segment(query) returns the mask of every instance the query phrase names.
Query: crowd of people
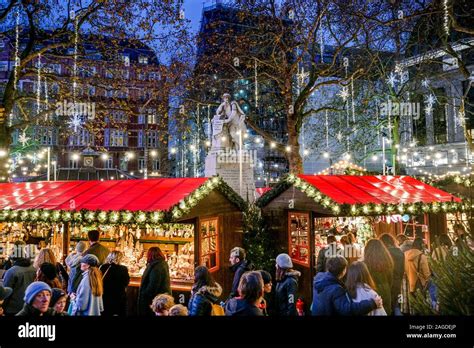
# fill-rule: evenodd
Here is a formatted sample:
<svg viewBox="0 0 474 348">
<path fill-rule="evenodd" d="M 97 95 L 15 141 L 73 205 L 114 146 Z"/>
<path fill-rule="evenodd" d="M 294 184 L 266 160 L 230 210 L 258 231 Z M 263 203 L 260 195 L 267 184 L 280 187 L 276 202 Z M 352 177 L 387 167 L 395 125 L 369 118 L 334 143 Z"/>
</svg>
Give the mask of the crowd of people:
<svg viewBox="0 0 474 348">
<path fill-rule="evenodd" d="M 313 280 L 313 297 L 309 313 L 313 315 L 391 315 L 414 314 L 407 306 L 407 299 L 418 289 L 431 297 L 433 308 L 437 309 L 437 292 L 433 282 L 426 247 L 422 238 L 409 239 L 405 234 L 394 237 L 387 233 L 369 240 L 363 247 L 357 243 L 357 237 L 351 232 L 337 240 L 336 236 L 328 236 L 326 245 L 319 251 L 316 264 L 316 275 Z M 127 267 L 120 264 L 123 256 L 120 251 L 110 251 L 99 242 L 99 231 L 93 230 L 88 232 L 89 245 L 84 242 L 77 243 L 75 250 L 65 260 L 66 268 L 57 260 L 52 250 L 46 247 L 40 251 L 33 262 L 25 258 L 13 258 L 3 278 L 3 284 L 0 288 L 0 315 L 15 316 L 125 316 L 127 312 L 127 296 L 126 291 L 130 278 Z M 141 280 L 137 304 L 137 315 L 142 316 L 294 316 L 306 314 L 299 304 L 299 280 L 301 273 L 294 269 L 291 257 L 284 253 L 276 255 L 274 275 L 264 270 L 256 270 L 246 256 L 246 251 L 240 247 L 232 248 L 229 259 L 230 268 L 233 273 L 232 286 L 228 295 L 223 293 L 223 287 L 215 281 L 209 269 L 204 266 L 196 266 L 191 294 L 186 306 L 182 303 L 176 303 L 172 294 L 169 270 L 165 255 L 158 246 L 147 249 L 147 266 Z M 436 260 L 444 260 L 454 247 L 449 235 L 441 235 L 436 248 L 432 251 L 431 257 Z"/>
</svg>

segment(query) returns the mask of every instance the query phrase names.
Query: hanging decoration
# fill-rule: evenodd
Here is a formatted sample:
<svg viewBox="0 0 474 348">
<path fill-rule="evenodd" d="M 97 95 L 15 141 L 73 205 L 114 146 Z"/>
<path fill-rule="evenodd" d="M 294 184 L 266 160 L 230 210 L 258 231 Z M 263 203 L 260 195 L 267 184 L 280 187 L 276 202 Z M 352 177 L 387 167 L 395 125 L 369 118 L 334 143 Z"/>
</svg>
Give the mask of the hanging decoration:
<svg viewBox="0 0 474 348">
<path fill-rule="evenodd" d="M 39 115 L 41 110 L 41 99 L 40 101 L 41 95 L 41 64 L 42 66 L 41 59 L 41 54 L 38 54 L 37 63 L 37 77 L 36 96 L 36 103 L 37 115 Z"/>
<path fill-rule="evenodd" d="M 15 30 L 15 52 L 14 63 L 15 68 L 14 71 L 14 83 L 13 87 L 15 91 L 17 88 L 18 78 L 20 65 L 19 46 L 19 20 L 20 22 L 19 5 L 16 10 L 15 17 L 15 23 L 16 21 Z"/>
</svg>

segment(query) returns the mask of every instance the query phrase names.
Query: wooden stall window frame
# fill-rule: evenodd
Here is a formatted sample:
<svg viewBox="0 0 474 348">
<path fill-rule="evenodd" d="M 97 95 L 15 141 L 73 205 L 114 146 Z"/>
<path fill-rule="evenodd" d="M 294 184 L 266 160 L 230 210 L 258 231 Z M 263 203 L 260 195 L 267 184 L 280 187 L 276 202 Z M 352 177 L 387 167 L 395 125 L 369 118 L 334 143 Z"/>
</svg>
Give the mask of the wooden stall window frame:
<svg viewBox="0 0 474 348">
<path fill-rule="evenodd" d="M 219 219 L 216 215 L 215 217 L 209 217 L 201 219 L 199 219 L 198 227 L 199 239 L 199 264 L 202 265 L 202 262 L 203 256 L 214 254 L 212 253 L 204 255 L 202 253 L 202 243 L 203 239 L 201 233 L 201 227 L 203 223 L 211 221 L 215 221 L 216 229 L 216 235 L 215 233 L 216 241 L 216 250 L 214 253 L 216 256 L 216 264 L 213 268 L 209 268 L 209 272 L 214 272 L 220 269 L 220 248 L 219 244 L 220 240 L 219 235 Z M 211 237 L 207 237 L 205 238 L 209 238 Z"/>
<path fill-rule="evenodd" d="M 289 210 L 287 211 L 288 227 L 287 231 L 288 237 L 288 252 L 290 256 L 292 261 L 295 263 L 305 267 L 310 267 L 311 249 L 311 243 L 310 245 L 311 237 L 311 215 L 312 215 L 310 211 L 297 211 Z M 298 260 L 291 257 L 291 247 L 293 244 L 291 240 L 291 214 L 302 214 L 307 215 L 308 221 L 308 233 L 307 237 L 308 243 L 307 247 L 308 249 L 308 255 L 307 262 L 303 262 Z"/>
<path fill-rule="evenodd" d="M 401 222 L 400 227 L 401 234 L 405 234 L 406 231 L 409 227 L 413 233 L 413 237 L 415 237 L 415 234 L 416 226 L 426 226 L 427 228 L 427 232 L 423 232 L 423 239 L 426 240 L 427 245 L 429 246 L 431 242 L 430 233 L 430 228 L 428 214 L 424 213 L 423 216 L 423 223 L 412 222 L 411 220 L 406 223 L 405 222 Z"/>
</svg>

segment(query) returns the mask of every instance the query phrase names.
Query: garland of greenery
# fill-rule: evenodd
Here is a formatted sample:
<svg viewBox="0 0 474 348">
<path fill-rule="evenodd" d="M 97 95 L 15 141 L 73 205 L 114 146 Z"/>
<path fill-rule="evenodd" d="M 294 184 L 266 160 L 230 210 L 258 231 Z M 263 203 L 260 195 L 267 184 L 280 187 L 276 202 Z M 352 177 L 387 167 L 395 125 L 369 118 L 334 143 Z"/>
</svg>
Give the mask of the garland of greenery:
<svg viewBox="0 0 474 348">
<path fill-rule="evenodd" d="M 63 223 L 68 222 L 93 224 L 97 223 L 102 224 L 111 224 L 148 226 L 158 225 L 164 222 L 171 222 L 175 221 L 187 213 L 213 190 L 215 189 L 221 193 L 244 212 L 247 206 L 244 200 L 226 184 L 220 176 L 215 176 L 206 181 L 199 187 L 178 203 L 170 208 L 166 211 L 130 211 L 126 210 L 114 211 L 90 210 L 69 211 L 67 210 L 46 210 L 42 209 L 20 210 L 0 210 L 0 222 L 40 222 Z"/>
<path fill-rule="evenodd" d="M 290 174 L 272 190 L 263 195 L 258 202 L 258 207 L 263 207 L 289 187 L 292 185 L 299 189 L 316 202 L 325 208 L 331 211 L 334 216 L 366 216 L 375 215 L 373 216 L 400 214 L 407 214 L 415 215 L 419 213 L 429 213 L 448 212 L 467 211 L 471 209 L 471 204 L 466 202 L 439 202 L 423 203 L 419 202 L 415 203 L 393 204 L 378 204 L 374 203 L 362 204 L 341 204 L 336 202 L 324 194 L 308 182 L 292 174 Z"/>
</svg>

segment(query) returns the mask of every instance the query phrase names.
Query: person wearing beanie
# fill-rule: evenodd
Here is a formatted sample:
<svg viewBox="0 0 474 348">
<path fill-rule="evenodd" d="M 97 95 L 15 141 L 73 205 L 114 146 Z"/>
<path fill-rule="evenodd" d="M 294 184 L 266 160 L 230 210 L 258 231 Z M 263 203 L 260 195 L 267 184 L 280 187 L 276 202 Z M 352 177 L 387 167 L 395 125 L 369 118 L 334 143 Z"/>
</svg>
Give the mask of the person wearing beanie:
<svg viewBox="0 0 474 348">
<path fill-rule="evenodd" d="M 0 286 L 0 316 L 3 316 L 3 310 L 2 306 L 5 299 L 6 299 L 13 293 L 13 289 L 12 288 Z"/>
<path fill-rule="evenodd" d="M 298 271 L 293 269 L 293 264 L 289 254 L 282 253 L 277 256 L 276 261 L 276 279 L 277 283 L 275 291 L 275 314 L 279 316 L 297 316 L 296 302 L 298 289 L 298 279 L 302 274 Z"/>
<path fill-rule="evenodd" d="M 62 286 L 61 281 L 59 280 L 56 267 L 51 263 L 47 262 L 44 262 L 38 269 L 36 275 L 36 281 L 40 281 L 44 282 L 50 286 L 52 288 L 61 288 Z"/>
<path fill-rule="evenodd" d="M 68 268 L 69 272 L 69 276 L 67 288 L 67 292 L 71 293 L 76 291 L 79 284 L 82 279 L 82 273 L 80 270 L 80 261 L 82 257 L 84 252 L 87 248 L 87 244 L 83 241 L 79 241 L 76 245 L 75 250 L 70 254 L 66 257 L 65 262 Z"/>
<path fill-rule="evenodd" d="M 36 271 L 29 259 L 16 257 L 12 258 L 13 266 L 6 271 L 3 278 L 3 286 L 12 288 L 13 290 L 12 294 L 5 301 L 3 305 L 4 311 L 6 315 L 14 315 L 22 309 L 24 304 L 23 299 L 26 289 L 35 279 Z M 17 248 L 23 247 L 20 243 Z M 23 255 L 20 251 L 19 255 Z"/>
<path fill-rule="evenodd" d="M 80 266 L 82 273 L 82 279 L 77 289 L 77 292 L 71 294 L 71 301 L 72 309 L 71 314 L 77 316 L 99 316 L 103 310 L 103 302 L 102 298 L 103 292 L 103 285 L 102 274 L 98 268 L 99 264 L 99 260 L 94 254 L 88 254 L 81 257 Z"/>
<path fill-rule="evenodd" d="M 51 308 L 49 306 L 51 298 L 52 290 L 50 286 L 44 282 L 39 281 L 35 281 L 28 286 L 25 291 L 24 299 L 24 304 L 23 309 L 16 314 L 16 316 L 25 316 L 29 317 L 46 316 L 55 316 L 56 312 Z"/>
<path fill-rule="evenodd" d="M 229 299 L 235 297 L 239 296 L 238 292 L 238 288 L 240 280 L 242 274 L 253 269 L 253 267 L 250 262 L 246 260 L 246 253 L 244 249 L 240 247 L 234 247 L 231 251 L 229 260 L 231 265 L 230 268 L 234 275 L 231 291 L 230 296 L 229 294 Z"/>
<path fill-rule="evenodd" d="M 54 309 L 58 315 L 68 315 L 65 311 L 68 296 L 65 291 L 59 288 L 53 288 L 52 291 L 51 301 L 50 302 L 49 307 Z"/>
</svg>

